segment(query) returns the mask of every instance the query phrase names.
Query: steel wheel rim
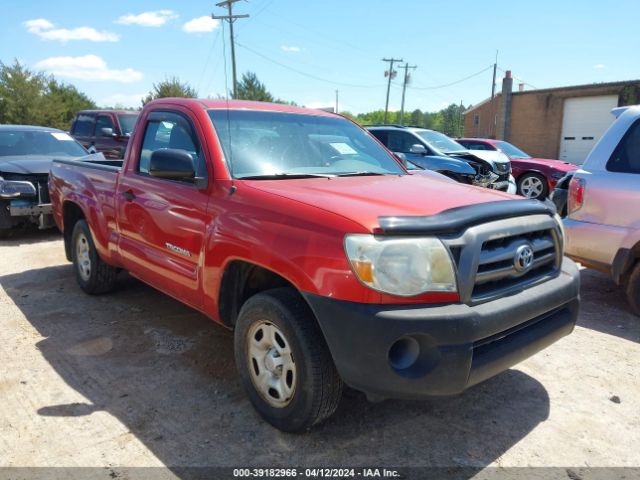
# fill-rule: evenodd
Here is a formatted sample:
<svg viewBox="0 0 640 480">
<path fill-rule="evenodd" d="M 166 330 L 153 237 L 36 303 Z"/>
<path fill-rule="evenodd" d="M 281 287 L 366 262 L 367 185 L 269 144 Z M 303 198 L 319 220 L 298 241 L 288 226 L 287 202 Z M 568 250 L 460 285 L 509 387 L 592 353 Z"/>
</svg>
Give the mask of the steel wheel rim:
<svg viewBox="0 0 640 480">
<path fill-rule="evenodd" d="M 285 408 L 291 401 L 295 393 L 297 381 L 296 366 L 288 340 L 279 328 L 272 323 L 265 320 L 258 320 L 250 327 L 247 337 L 247 363 L 253 385 L 262 398 L 271 406 L 277 408 Z"/>
<path fill-rule="evenodd" d="M 85 281 L 88 281 L 90 279 L 91 271 L 91 263 L 89 243 L 87 237 L 82 233 L 78 235 L 76 242 L 76 254 L 77 266 L 80 277 Z"/>
<path fill-rule="evenodd" d="M 543 191 L 543 182 L 539 178 L 535 177 L 529 177 L 524 179 L 521 185 L 521 190 L 525 197 L 530 198 L 537 198 L 542 195 Z"/>
</svg>

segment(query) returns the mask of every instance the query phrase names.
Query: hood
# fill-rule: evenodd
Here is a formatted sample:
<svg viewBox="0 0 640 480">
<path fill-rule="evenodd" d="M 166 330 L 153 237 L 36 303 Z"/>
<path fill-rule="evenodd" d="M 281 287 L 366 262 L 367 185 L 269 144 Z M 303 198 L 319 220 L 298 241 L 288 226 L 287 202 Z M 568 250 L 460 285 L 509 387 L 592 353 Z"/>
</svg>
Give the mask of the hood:
<svg viewBox="0 0 640 480">
<path fill-rule="evenodd" d="M 0 173 L 23 174 L 48 174 L 50 170 L 52 161 L 54 160 L 54 156 L 38 155 L 29 155 L 27 156 L 8 156 L 0 157 Z M 102 153 L 78 157 L 64 157 L 65 159 L 84 160 L 98 160 L 106 158 Z"/>
<path fill-rule="evenodd" d="M 553 159 L 534 158 L 522 159 L 522 160 L 531 163 L 535 163 L 549 167 L 562 172 L 568 172 L 576 170 L 579 168 L 577 165 L 571 163 Z"/>
<path fill-rule="evenodd" d="M 489 163 L 492 165 L 501 164 L 508 164 L 510 161 L 508 157 L 504 154 L 502 152 L 485 150 L 460 150 L 462 151 L 449 152 L 449 156 L 457 157 L 470 158 L 474 157 Z"/>
<path fill-rule="evenodd" d="M 378 218 L 382 216 L 424 216 L 433 215 L 452 208 L 493 201 L 512 200 L 518 197 L 494 190 L 438 180 L 423 175 L 340 177 L 327 179 L 321 178 L 278 180 L 246 180 L 241 182 L 252 188 L 332 212 L 356 222 L 369 231 L 379 227 Z"/>
</svg>

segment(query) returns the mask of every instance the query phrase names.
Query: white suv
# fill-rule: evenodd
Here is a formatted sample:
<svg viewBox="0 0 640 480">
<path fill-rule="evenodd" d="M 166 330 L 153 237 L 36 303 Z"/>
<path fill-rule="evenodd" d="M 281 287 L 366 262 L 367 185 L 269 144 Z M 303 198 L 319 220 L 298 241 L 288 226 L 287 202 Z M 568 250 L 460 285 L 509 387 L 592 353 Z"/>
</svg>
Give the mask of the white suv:
<svg viewBox="0 0 640 480">
<path fill-rule="evenodd" d="M 629 303 L 636 314 L 640 316 L 640 106 L 616 108 L 611 112 L 618 118 L 593 149 L 580 170 L 575 173 L 569 187 L 568 216 L 565 220 L 567 255 L 588 267 L 610 274 L 616 283 L 625 288 Z"/>
</svg>

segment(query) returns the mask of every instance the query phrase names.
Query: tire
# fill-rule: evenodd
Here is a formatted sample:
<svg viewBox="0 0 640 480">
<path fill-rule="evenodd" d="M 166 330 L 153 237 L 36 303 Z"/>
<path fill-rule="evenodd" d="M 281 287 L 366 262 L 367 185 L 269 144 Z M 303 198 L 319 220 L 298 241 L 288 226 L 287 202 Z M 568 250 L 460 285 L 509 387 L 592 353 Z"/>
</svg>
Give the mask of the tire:
<svg viewBox="0 0 640 480">
<path fill-rule="evenodd" d="M 100 257 L 97 251 L 89 228 L 85 220 L 79 220 L 74 226 L 72 234 L 72 258 L 76 279 L 82 290 L 89 294 L 100 294 L 112 291 L 115 285 L 117 273 L 117 269 L 105 263 Z"/>
<path fill-rule="evenodd" d="M 628 302 L 634 314 L 640 316 L 640 262 L 637 262 L 627 282 L 626 287 L 626 293 Z"/>
<path fill-rule="evenodd" d="M 336 369 L 321 331 L 310 309 L 295 290 L 288 288 L 278 288 L 254 295 L 242 306 L 235 328 L 234 340 L 235 360 L 243 384 L 254 407 L 268 423 L 285 432 L 300 432 L 318 424 L 334 414 L 342 395 L 343 383 Z"/>
<path fill-rule="evenodd" d="M 549 190 L 546 178 L 542 175 L 535 173 L 527 173 L 518 178 L 517 189 L 517 193 L 522 196 L 532 199 L 542 200 L 546 199 L 549 193 Z"/>
</svg>

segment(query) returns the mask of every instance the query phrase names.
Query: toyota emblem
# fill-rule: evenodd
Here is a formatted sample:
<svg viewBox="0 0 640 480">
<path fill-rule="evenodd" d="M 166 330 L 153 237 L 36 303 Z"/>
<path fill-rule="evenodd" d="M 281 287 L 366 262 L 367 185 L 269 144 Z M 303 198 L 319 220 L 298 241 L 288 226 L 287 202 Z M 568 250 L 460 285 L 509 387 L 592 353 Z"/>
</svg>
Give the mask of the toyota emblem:
<svg viewBox="0 0 640 480">
<path fill-rule="evenodd" d="M 517 248 L 515 253 L 513 262 L 515 268 L 517 272 L 525 272 L 530 269 L 533 263 L 534 257 L 533 247 L 529 244 L 524 244 Z"/>
</svg>

